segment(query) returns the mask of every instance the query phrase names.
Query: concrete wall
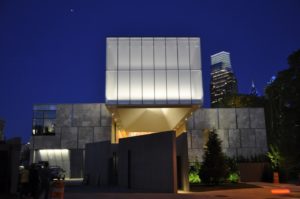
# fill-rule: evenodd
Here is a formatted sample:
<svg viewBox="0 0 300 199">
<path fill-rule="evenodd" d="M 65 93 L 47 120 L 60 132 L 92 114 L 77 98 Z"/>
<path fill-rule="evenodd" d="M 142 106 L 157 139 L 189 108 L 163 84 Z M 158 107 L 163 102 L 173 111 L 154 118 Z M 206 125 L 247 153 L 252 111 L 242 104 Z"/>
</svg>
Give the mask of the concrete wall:
<svg viewBox="0 0 300 199">
<path fill-rule="evenodd" d="M 39 150 L 42 149 L 69 149 L 68 159 L 69 163 L 68 164 L 63 161 L 57 162 L 56 164 L 63 167 L 67 172 L 67 176 L 72 178 L 83 177 L 85 144 L 103 141 L 111 141 L 111 118 L 110 114 L 106 108 L 105 104 L 101 104 L 60 104 L 56 105 L 56 114 L 55 135 L 51 136 L 32 136 L 31 141 L 32 157 L 32 162 L 37 162 L 40 160 L 46 160 L 53 162 L 50 156 L 41 157 Z M 59 161 L 63 156 L 53 154 Z"/>
<path fill-rule="evenodd" d="M 103 186 L 109 186 L 111 181 L 110 182 L 112 176 L 111 175 L 110 160 L 113 156 L 114 151 L 115 152 L 117 153 L 117 146 L 113 144 L 110 143 L 110 141 L 102 141 L 104 142 L 92 143 L 86 145 L 85 166 L 85 173 L 88 177 L 88 184 L 92 185 Z M 97 154 L 96 156 L 94 155 Z"/>
<path fill-rule="evenodd" d="M 178 181 L 182 183 L 180 189 L 187 191 L 189 190 L 188 173 L 188 161 L 187 138 L 187 134 L 183 133 L 179 137 L 175 138 L 175 132 L 163 132 L 154 134 L 121 139 L 119 144 L 112 144 L 107 141 L 87 144 L 86 149 L 85 168 L 85 173 L 88 177 L 88 182 L 90 185 L 103 186 L 109 186 L 113 185 L 123 189 L 130 189 L 134 191 L 151 192 L 177 192 Z M 97 155 L 95 159 L 95 154 Z"/>
<path fill-rule="evenodd" d="M 130 188 L 134 190 L 150 192 L 177 192 L 177 181 L 176 158 L 176 143 L 175 132 L 163 132 L 165 133 L 160 133 L 121 139 L 119 145 L 119 185 L 124 188 Z"/>
<path fill-rule="evenodd" d="M 218 109 L 199 109 L 195 111 L 192 117 L 190 117 L 187 123 L 188 135 L 189 161 L 194 162 L 195 160 L 202 161 L 203 152 L 203 148 L 207 141 L 208 137 L 208 129 L 215 129 L 222 141 L 222 146 L 223 150 L 228 156 L 233 157 L 241 156 L 248 157 L 267 153 L 266 129 L 265 124 L 264 108 L 220 108 Z"/>
</svg>

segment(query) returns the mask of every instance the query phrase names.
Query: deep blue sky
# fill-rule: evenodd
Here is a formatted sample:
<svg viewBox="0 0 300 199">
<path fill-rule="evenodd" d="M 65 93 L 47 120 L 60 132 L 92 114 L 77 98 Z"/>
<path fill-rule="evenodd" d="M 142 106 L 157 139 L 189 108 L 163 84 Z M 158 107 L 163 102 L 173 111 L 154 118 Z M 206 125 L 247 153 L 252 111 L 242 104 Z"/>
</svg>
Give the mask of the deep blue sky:
<svg viewBox="0 0 300 199">
<path fill-rule="evenodd" d="M 105 97 L 105 38 L 109 36 L 197 36 L 201 37 L 205 99 L 205 106 L 209 106 L 209 87 L 210 55 L 224 50 L 231 53 L 232 66 L 238 80 L 239 91 L 248 94 L 252 79 L 262 94 L 267 81 L 278 71 L 287 68 L 287 55 L 300 48 L 300 0 L 165 0 L 108 0 L 104 1 L 96 0 L 0 0 L 0 118 L 6 120 L 5 137 L 22 136 L 23 142 L 27 141 L 31 133 L 32 105 L 38 103 L 76 103 L 103 102 Z"/>
</svg>

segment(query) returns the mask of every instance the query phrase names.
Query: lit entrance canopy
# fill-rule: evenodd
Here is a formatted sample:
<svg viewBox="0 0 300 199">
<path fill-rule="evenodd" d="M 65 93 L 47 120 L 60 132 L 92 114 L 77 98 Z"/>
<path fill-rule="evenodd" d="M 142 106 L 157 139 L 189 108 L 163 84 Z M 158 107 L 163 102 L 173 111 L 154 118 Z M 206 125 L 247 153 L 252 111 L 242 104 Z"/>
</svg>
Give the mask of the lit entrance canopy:
<svg viewBox="0 0 300 199">
<path fill-rule="evenodd" d="M 184 122 L 187 117 L 191 114 L 191 107 L 183 107 L 153 108 L 133 108 L 119 107 L 115 109 L 116 110 L 111 109 L 114 114 L 114 118 L 116 123 L 123 129 L 127 132 L 158 132 L 167 131 L 171 129 L 176 129 L 181 126 L 180 122 Z"/>
<path fill-rule="evenodd" d="M 202 77 L 200 53 L 200 38 L 194 37 L 167 38 L 163 37 L 134 37 L 130 38 L 120 37 L 118 38 L 107 38 L 106 81 L 106 103 L 108 107 L 113 114 L 114 119 L 118 120 L 121 126 L 128 131 L 151 131 L 156 132 L 161 129 L 170 130 L 176 127 L 179 122 L 189 115 L 193 108 L 201 106 L 203 101 L 203 94 Z M 154 123 L 158 124 L 157 122 L 161 123 L 161 128 L 155 127 Z M 175 117 L 171 116 L 174 114 L 178 115 Z"/>
</svg>

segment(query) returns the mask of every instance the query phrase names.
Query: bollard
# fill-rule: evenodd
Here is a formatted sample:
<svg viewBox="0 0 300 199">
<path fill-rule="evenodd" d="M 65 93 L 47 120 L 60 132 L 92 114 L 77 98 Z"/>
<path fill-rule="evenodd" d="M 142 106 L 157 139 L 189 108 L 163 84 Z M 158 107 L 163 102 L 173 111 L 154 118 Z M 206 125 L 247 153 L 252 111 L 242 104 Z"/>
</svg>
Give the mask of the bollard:
<svg viewBox="0 0 300 199">
<path fill-rule="evenodd" d="M 275 184 L 279 184 L 279 176 L 278 172 L 274 172 L 273 175 L 273 183 Z"/>
<path fill-rule="evenodd" d="M 51 188 L 50 198 L 53 199 L 63 199 L 64 197 L 64 181 L 62 180 L 56 180 L 58 181 L 54 181 Z"/>
</svg>

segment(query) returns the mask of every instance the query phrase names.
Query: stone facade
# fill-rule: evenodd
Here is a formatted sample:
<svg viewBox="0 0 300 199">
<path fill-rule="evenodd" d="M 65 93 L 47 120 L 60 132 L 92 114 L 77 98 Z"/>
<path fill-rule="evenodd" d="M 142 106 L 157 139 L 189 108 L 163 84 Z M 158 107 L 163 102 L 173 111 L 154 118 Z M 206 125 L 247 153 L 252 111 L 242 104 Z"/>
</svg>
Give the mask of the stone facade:
<svg viewBox="0 0 300 199">
<path fill-rule="evenodd" d="M 46 135 L 32 136 L 31 140 L 32 154 L 31 162 L 48 161 L 50 165 L 56 165 L 66 169 L 66 178 L 74 178 L 83 177 L 84 173 L 84 164 L 85 148 L 86 144 L 102 141 L 111 141 L 111 116 L 104 104 L 96 103 L 98 104 L 60 104 L 56 105 L 55 135 Z M 44 150 L 46 149 L 56 149 L 54 150 Z"/>
<path fill-rule="evenodd" d="M 33 136 L 32 139 L 34 149 L 84 149 L 86 144 L 101 141 L 106 141 L 111 140 L 111 117 L 105 105 L 98 103 L 96 104 L 60 104 L 56 105 L 56 113 L 55 136 Z"/>
<path fill-rule="evenodd" d="M 222 141 L 222 148 L 225 154 L 231 157 L 236 157 L 240 156 L 247 157 L 251 157 L 267 153 L 267 147 L 266 132 L 264 110 L 263 108 L 221 108 L 217 109 L 198 109 L 189 119 L 187 123 L 189 154 L 189 162 L 202 161 L 202 157 L 204 152 L 203 148 L 207 142 L 209 130 L 215 129 L 219 137 Z"/>
<path fill-rule="evenodd" d="M 214 128 L 222 141 L 222 146 L 223 150 L 228 156 L 233 157 L 241 156 L 249 157 L 267 153 L 267 148 L 265 122 L 264 111 L 262 108 L 230 108 L 208 109 L 205 108 L 196 110 L 187 122 L 187 142 L 188 146 L 189 162 L 202 161 L 202 157 L 204 152 L 203 148 L 207 142 L 209 130 Z M 69 149 L 67 157 L 70 165 L 65 168 L 68 172 L 68 176 L 73 177 L 82 177 L 84 168 L 83 164 L 85 147 L 87 143 L 93 143 L 103 141 L 111 141 L 111 116 L 104 104 L 61 104 L 56 106 L 56 118 L 55 135 L 51 136 L 33 136 L 31 142 L 33 151 L 39 152 L 40 149 Z M 64 160 L 63 156 L 55 158 L 49 159 L 49 162 L 60 159 Z M 40 158 L 33 159 L 33 163 L 39 160 L 45 160 L 39 155 L 35 155 Z M 58 165 L 63 165 L 63 163 L 55 162 Z"/>
</svg>

